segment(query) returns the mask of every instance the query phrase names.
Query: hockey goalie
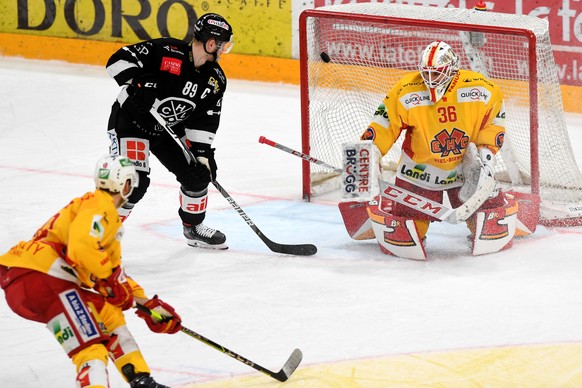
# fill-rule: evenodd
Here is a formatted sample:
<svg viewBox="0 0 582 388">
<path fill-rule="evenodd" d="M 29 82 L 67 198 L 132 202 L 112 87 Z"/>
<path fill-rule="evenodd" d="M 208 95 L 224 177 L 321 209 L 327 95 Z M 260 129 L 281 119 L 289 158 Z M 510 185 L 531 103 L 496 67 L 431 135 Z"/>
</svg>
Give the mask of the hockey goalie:
<svg viewBox="0 0 582 388">
<path fill-rule="evenodd" d="M 528 218 L 526 214 L 539 214 L 533 209 L 540 204 L 533 197 L 523 193 L 505 192 L 498 189 L 494 177 L 496 156 L 503 144 L 505 133 L 505 115 L 503 93 L 499 86 L 478 72 L 459 68 L 459 58 L 449 45 L 442 41 L 435 41 L 425 48 L 421 56 L 418 71 L 403 76 L 388 93 L 376 111 L 371 122 L 358 142 L 343 144 L 343 197 L 347 200 L 338 205 L 348 232 L 353 239 L 376 238 L 383 252 L 395 256 L 418 260 L 426 260 L 427 230 L 433 221 L 465 222 L 469 230 L 468 240 L 474 255 L 491 253 L 511 248 L 514 236 L 533 233 L 538 219 Z M 379 158 L 389 151 L 401 134 L 404 138 L 394 184 L 381 181 L 376 195 L 369 182 L 374 181 Z"/>
</svg>

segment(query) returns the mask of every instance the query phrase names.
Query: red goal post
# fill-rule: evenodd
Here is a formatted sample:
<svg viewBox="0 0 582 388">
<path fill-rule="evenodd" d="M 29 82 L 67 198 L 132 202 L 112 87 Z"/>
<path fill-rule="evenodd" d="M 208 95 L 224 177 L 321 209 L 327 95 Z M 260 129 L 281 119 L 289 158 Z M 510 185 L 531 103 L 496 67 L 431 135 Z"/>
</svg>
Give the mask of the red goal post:
<svg viewBox="0 0 582 388">
<path fill-rule="evenodd" d="M 496 177 L 505 188 L 539 195 L 541 200 L 540 225 L 582 225 L 582 178 L 571 147 L 564 115 L 560 87 L 550 42 L 547 21 L 535 17 L 460 9 L 398 4 L 361 3 L 330 6 L 302 12 L 299 23 L 300 34 L 301 104 L 302 126 L 302 152 L 341 168 L 341 144 L 357 140 L 369 123 L 375 110 L 391 87 L 406 73 L 416 70 L 420 53 L 431 41 L 442 40 L 450 44 L 461 59 L 461 67 L 481 72 L 501 86 L 504 92 L 506 107 L 506 141 L 501 153 L 497 157 Z M 321 195 L 338 188 L 341 182 L 337 173 L 303 160 L 303 198 L 309 201 L 312 195 Z M 398 163 L 401 138 L 382 160 L 384 175 L 387 180 Z"/>
</svg>

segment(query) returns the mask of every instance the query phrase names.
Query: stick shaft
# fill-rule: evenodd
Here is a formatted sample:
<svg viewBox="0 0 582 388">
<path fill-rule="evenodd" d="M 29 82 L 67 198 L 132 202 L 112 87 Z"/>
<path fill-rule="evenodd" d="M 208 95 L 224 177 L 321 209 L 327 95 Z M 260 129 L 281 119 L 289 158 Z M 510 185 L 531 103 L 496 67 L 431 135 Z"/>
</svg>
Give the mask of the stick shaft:
<svg viewBox="0 0 582 388">
<path fill-rule="evenodd" d="M 333 166 L 327 163 L 317 159 L 311 156 L 288 147 L 261 136 L 259 139 L 260 143 L 266 144 L 283 151 L 299 157 L 305 160 L 329 169 L 338 173 L 342 173 L 342 169 Z"/>
<path fill-rule="evenodd" d="M 201 342 L 259 371 L 273 378 L 283 382 L 286 381 L 297 367 L 302 357 L 300 350 L 296 349 L 284 366 L 280 372 L 274 372 L 256 363 L 227 348 L 208 338 L 186 327 L 182 326 L 180 331 Z M 137 309 L 146 313 L 158 320 L 163 320 L 164 318 L 161 314 L 138 303 L 135 304 Z"/>
</svg>

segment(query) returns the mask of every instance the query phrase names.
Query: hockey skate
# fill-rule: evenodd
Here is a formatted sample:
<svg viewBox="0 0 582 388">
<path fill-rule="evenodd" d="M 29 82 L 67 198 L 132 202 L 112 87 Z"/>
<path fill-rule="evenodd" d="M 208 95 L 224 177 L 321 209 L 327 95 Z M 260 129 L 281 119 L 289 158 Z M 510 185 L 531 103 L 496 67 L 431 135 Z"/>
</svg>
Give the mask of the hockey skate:
<svg viewBox="0 0 582 388">
<path fill-rule="evenodd" d="M 213 249 L 226 249 L 229 247 L 226 243 L 226 237 L 222 232 L 208 227 L 201 223 L 196 226 L 184 224 L 183 227 L 183 233 L 187 240 L 187 244 L 193 247 L 197 247 Z"/>
<path fill-rule="evenodd" d="M 136 375 L 135 375 L 134 379 L 130 382 L 130 388 L 170 388 L 170 387 L 158 383 L 147 373 L 141 373 Z"/>
<path fill-rule="evenodd" d="M 128 381 L 131 388 L 170 388 L 170 387 L 158 383 L 153 379 L 149 373 L 135 373 L 134 367 L 131 363 L 124 365 L 121 369 L 122 373 Z"/>
</svg>

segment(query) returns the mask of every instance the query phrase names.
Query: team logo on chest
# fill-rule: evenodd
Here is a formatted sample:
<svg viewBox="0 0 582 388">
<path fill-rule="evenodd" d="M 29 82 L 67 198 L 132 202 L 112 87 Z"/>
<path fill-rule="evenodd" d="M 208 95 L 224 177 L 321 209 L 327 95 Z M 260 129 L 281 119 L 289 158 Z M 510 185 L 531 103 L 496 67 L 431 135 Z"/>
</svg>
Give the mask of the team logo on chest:
<svg viewBox="0 0 582 388">
<path fill-rule="evenodd" d="M 188 118 L 195 108 L 196 104 L 189 100 L 180 98 L 169 98 L 162 101 L 161 102 L 158 107 L 158 113 L 163 117 L 167 124 L 171 127 L 176 124 Z"/>
<path fill-rule="evenodd" d="M 450 152 L 454 155 L 461 155 L 463 149 L 467 148 L 469 141 L 469 137 L 462 131 L 454 127 L 450 134 L 445 129 L 436 134 L 430 144 L 432 153 L 439 154 L 443 157 L 449 156 Z"/>
</svg>

